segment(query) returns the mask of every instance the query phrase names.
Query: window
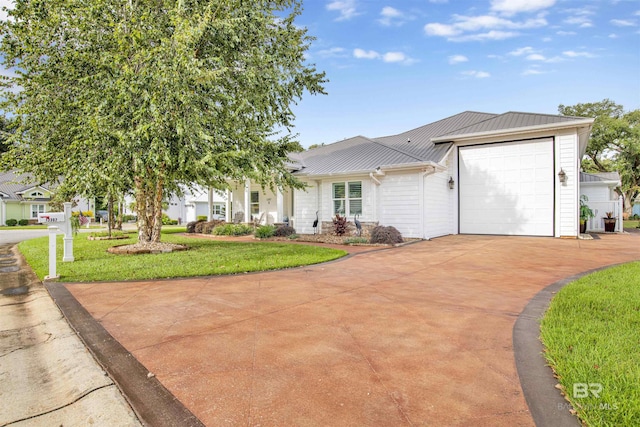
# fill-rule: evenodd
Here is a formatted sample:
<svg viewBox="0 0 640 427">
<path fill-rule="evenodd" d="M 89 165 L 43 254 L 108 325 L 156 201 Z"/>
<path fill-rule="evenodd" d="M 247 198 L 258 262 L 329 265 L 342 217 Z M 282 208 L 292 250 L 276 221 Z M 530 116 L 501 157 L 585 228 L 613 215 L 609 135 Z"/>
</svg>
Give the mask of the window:
<svg viewBox="0 0 640 427">
<path fill-rule="evenodd" d="M 362 185 L 361 181 L 357 181 L 353 182 L 342 182 L 333 184 L 333 213 L 350 216 L 362 214 Z"/>
<path fill-rule="evenodd" d="M 42 192 L 38 191 L 34 191 L 29 194 L 29 197 L 36 198 L 40 198 L 44 197 L 44 194 Z"/>
<path fill-rule="evenodd" d="M 225 204 L 221 203 L 214 203 L 212 207 L 212 214 L 215 216 L 224 217 L 225 215 Z"/>
<path fill-rule="evenodd" d="M 257 191 L 252 191 L 251 194 L 251 215 L 255 215 L 259 214 L 259 192 Z"/>
<path fill-rule="evenodd" d="M 31 205 L 31 218 L 33 219 L 37 219 L 39 213 L 44 213 L 45 211 L 45 205 L 39 204 L 35 204 Z"/>
</svg>

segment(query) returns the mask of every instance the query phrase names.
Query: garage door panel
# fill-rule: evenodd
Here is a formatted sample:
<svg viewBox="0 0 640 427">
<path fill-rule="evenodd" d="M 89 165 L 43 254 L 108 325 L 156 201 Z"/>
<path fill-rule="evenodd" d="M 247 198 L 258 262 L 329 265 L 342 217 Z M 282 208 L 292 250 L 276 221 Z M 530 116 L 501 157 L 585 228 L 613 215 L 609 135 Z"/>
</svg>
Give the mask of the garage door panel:
<svg viewBox="0 0 640 427">
<path fill-rule="evenodd" d="M 479 234 L 535 235 L 553 236 L 554 195 L 553 144 L 552 139 L 531 141 L 462 147 L 459 148 L 460 233 Z"/>
</svg>

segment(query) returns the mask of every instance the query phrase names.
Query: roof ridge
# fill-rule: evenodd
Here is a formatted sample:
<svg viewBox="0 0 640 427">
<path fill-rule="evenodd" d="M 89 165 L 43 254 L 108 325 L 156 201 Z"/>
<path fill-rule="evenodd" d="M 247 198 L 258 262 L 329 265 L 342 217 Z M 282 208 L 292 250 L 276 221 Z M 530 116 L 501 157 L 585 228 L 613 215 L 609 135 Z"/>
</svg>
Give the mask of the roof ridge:
<svg viewBox="0 0 640 427">
<path fill-rule="evenodd" d="M 452 133 L 460 131 L 470 127 L 476 126 L 480 124 L 501 117 L 508 113 L 502 113 L 500 114 L 494 114 L 493 117 L 488 118 L 465 126 L 448 131 L 442 134 L 437 135 L 431 139 L 446 135 L 452 134 Z M 490 113 L 480 113 L 483 114 L 492 114 Z"/>
<path fill-rule="evenodd" d="M 500 116 L 511 113 L 518 114 L 535 115 L 539 116 L 556 117 L 563 117 L 579 119 L 584 119 L 589 118 L 591 117 L 581 116 L 574 116 L 559 114 L 541 113 L 537 113 L 518 111 L 508 111 L 499 115 Z"/>
<path fill-rule="evenodd" d="M 402 154 L 417 160 L 420 161 L 425 161 L 425 159 L 421 157 L 416 156 L 414 153 L 410 153 L 393 146 L 383 143 L 374 139 L 366 138 L 368 139 L 372 142 Z"/>
<path fill-rule="evenodd" d="M 499 115 L 495 113 L 490 113 L 477 111 L 465 110 L 465 111 L 443 118 L 439 120 L 422 125 L 396 134 L 380 136 L 375 139 L 383 138 L 387 138 L 397 136 L 411 132 L 424 127 L 434 125 L 443 121 L 448 120 L 460 115 L 469 113 L 476 114 L 480 114 L 493 115 L 492 119 L 493 118 Z"/>
</svg>

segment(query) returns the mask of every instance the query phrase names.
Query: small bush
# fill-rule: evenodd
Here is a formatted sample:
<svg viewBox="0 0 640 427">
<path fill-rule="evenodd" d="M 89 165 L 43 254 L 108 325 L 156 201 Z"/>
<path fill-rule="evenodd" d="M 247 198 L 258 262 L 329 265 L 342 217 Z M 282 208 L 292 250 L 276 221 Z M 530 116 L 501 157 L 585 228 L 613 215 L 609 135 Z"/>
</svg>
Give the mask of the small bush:
<svg viewBox="0 0 640 427">
<path fill-rule="evenodd" d="M 339 236 L 343 236 L 347 231 L 347 218 L 339 215 L 340 214 L 336 214 L 335 218 L 333 220 L 334 227 L 334 231 L 335 235 Z"/>
<path fill-rule="evenodd" d="M 298 234 L 292 234 L 288 236 L 288 239 L 293 240 L 300 238 Z"/>
<path fill-rule="evenodd" d="M 21 219 L 18 221 L 18 225 L 23 226 L 25 226 L 29 224 L 29 220 L 25 219 Z"/>
<path fill-rule="evenodd" d="M 261 226 L 256 229 L 254 234 L 256 238 L 262 239 L 269 238 L 274 236 L 276 231 L 276 227 L 272 225 L 264 225 L 262 226 Z"/>
<path fill-rule="evenodd" d="M 195 233 L 196 231 L 195 229 L 196 225 L 204 221 L 193 221 L 188 223 L 187 222 L 186 230 L 187 228 L 187 233 Z"/>
<path fill-rule="evenodd" d="M 345 244 L 365 244 L 369 243 L 369 239 L 368 239 L 365 237 L 348 237 L 350 238 L 346 238 L 344 241 Z"/>
<path fill-rule="evenodd" d="M 162 216 L 162 224 L 165 225 L 173 225 L 172 222 L 175 221 L 171 219 L 167 214 L 163 213 Z M 176 219 L 175 224 L 177 224 L 177 220 Z"/>
<path fill-rule="evenodd" d="M 292 227 L 288 226 L 280 226 L 275 230 L 275 234 L 273 234 L 277 237 L 287 237 L 295 234 L 296 230 Z"/>
<path fill-rule="evenodd" d="M 9 226 L 16 226 L 18 223 L 19 222 L 15 219 L 7 219 L 6 221 L 6 225 Z"/>
<path fill-rule="evenodd" d="M 122 222 L 136 221 L 137 219 L 138 218 L 134 215 L 123 215 L 122 220 L 124 221 Z"/>
<path fill-rule="evenodd" d="M 392 226 L 376 226 L 371 232 L 370 242 L 374 244 L 388 244 L 390 245 L 404 242 L 400 232 L 396 228 Z"/>
<path fill-rule="evenodd" d="M 206 234 L 211 234 L 214 228 L 220 225 L 225 223 L 225 221 L 219 220 L 213 220 L 209 222 L 203 222 L 201 226 L 201 233 Z"/>
<path fill-rule="evenodd" d="M 244 224 L 239 224 L 225 223 L 225 224 L 218 226 L 213 229 L 212 234 L 216 235 L 239 236 L 252 234 L 254 230 L 252 226 Z"/>
<path fill-rule="evenodd" d="M 197 221 L 207 221 L 208 217 L 205 215 L 198 215 L 197 217 Z"/>
<path fill-rule="evenodd" d="M 635 220 L 640 220 L 640 215 L 637 214 L 633 214 L 630 218 L 630 219 Z"/>
</svg>

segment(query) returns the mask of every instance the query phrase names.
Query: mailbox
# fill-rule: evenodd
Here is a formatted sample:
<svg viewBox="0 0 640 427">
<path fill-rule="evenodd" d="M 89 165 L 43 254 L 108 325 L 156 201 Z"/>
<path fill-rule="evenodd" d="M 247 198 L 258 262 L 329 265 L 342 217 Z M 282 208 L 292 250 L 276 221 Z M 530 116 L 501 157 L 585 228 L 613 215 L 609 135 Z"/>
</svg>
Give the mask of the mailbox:
<svg viewBox="0 0 640 427">
<path fill-rule="evenodd" d="M 65 214 L 62 212 L 53 212 L 49 213 L 39 213 L 38 216 L 38 223 L 64 223 L 65 219 Z"/>
</svg>

